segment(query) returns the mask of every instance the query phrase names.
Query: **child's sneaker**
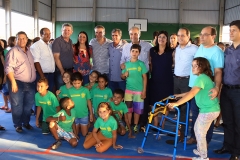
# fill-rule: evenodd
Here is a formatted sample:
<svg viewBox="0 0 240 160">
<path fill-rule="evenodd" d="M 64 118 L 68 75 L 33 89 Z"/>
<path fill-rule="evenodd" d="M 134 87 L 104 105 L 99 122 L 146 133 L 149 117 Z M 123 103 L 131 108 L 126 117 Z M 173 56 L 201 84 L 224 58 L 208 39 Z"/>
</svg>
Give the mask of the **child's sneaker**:
<svg viewBox="0 0 240 160">
<path fill-rule="evenodd" d="M 126 132 L 130 131 L 129 130 L 128 126 L 125 127 Z"/>
<path fill-rule="evenodd" d="M 196 157 L 193 157 L 192 160 L 209 160 L 209 158 Z"/>
<path fill-rule="evenodd" d="M 196 155 L 200 155 L 199 151 L 197 149 L 193 149 L 193 153 Z"/>
<path fill-rule="evenodd" d="M 138 125 L 135 125 L 133 129 L 136 134 L 138 131 Z"/>
<path fill-rule="evenodd" d="M 52 149 L 56 150 L 54 149 L 56 149 L 61 145 L 61 141 L 59 140 L 57 140 L 54 144 L 53 142 Z"/>
</svg>

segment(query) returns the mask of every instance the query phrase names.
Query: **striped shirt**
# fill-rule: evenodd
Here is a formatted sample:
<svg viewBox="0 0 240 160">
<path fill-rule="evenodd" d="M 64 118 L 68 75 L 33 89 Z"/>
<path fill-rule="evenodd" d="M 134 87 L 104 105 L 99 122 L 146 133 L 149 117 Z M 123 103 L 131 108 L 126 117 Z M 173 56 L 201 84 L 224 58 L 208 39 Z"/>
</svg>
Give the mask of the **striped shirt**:
<svg viewBox="0 0 240 160">
<path fill-rule="evenodd" d="M 192 62 L 194 58 L 194 56 L 198 49 L 198 47 L 190 42 L 183 48 L 181 48 L 179 44 L 178 46 L 175 50 L 175 65 L 174 74 L 177 76 L 183 77 L 185 76 L 189 76 L 191 69 Z"/>
<path fill-rule="evenodd" d="M 109 77 L 110 81 L 118 82 L 120 81 L 124 81 L 121 78 L 121 76 L 122 72 L 119 64 L 121 59 L 123 47 L 128 43 L 125 43 L 121 40 L 117 46 L 115 48 L 112 42 L 109 46 L 109 53 L 110 57 L 109 64 Z"/>
<path fill-rule="evenodd" d="M 153 46 L 149 43 L 142 40 L 141 39 L 139 44 L 141 47 L 141 52 L 138 58 L 139 60 L 143 61 L 146 66 L 147 70 L 149 70 L 149 54 L 150 50 Z M 126 44 L 123 48 L 122 55 L 120 63 L 121 64 L 126 63 L 124 62 L 130 61 L 131 57 L 130 53 L 130 49 L 132 45 L 132 43 L 130 43 Z"/>
<path fill-rule="evenodd" d="M 92 46 L 93 50 L 92 58 L 93 60 L 93 65 L 92 69 L 95 70 L 99 71 L 102 75 L 103 73 L 108 74 L 109 72 L 109 55 L 108 51 L 109 45 L 112 41 L 109 39 L 105 38 L 105 40 L 104 44 L 100 45 L 95 37 L 90 42 L 89 44 Z"/>
</svg>

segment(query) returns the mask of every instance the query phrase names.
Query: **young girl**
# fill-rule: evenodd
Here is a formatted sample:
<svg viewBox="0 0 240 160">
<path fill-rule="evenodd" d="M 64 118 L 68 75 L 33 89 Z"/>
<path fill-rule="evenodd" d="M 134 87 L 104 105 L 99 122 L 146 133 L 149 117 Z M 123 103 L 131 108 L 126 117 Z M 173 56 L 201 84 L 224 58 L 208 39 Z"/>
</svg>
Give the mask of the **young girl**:
<svg viewBox="0 0 240 160">
<path fill-rule="evenodd" d="M 98 83 L 96 82 L 98 82 L 98 78 L 100 74 L 98 71 L 94 70 L 93 70 L 89 76 L 89 83 L 85 84 L 84 86 L 90 90 L 90 91 L 98 87 Z"/>
<path fill-rule="evenodd" d="M 77 135 L 78 135 L 80 129 L 82 134 L 85 137 L 88 132 L 88 124 L 89 120 L 88 113 L 91 113 L 89 114 L 90 118 L 90 122 L 94 121 L 93 120 L 92 105 L 90 99 L 91 99 L 89 90 L 86 88 L 82 86 L 83 80 L 81 73 L 77 72 L 76 72 L 72 74 L 71 79 L 71 80 L 73 87 L 69 89 L 69 96 L 73 101 L 75 104 L 75 106 L 73 110 L 75 110 L 76 114 L 76 119 L 75 119 Z"/>
<path fill-rule="evenodd" d="M 71 73 L 67 71 L 66 70 L 63 74 L 63 83 L 64 81 L 65 85 L 61 86 L 59 90 L 56 91 L 56 93 L 58 100 L 59 100 L 64 97 L 69 97 L 69 95 L 68 91 L 72 86 L 70 79 L 71 75 Z"/>
<path fill-rule="evenodd" d="M 89 149 L 90 147 L 95 146 L 97 152 L 101 153 L 106 151 L 106 150 L 112 146 L 113 146 L 113 148 L 117 150 L 118 148 L 122 149 L 123 147 L 120 145 L 116 145 L 117 135 L 117 129 L 118 125 L 117 122 L 113 116 L 111 116 L 113 112 L 109 104 L 103 102 L 99 104 L 97 111 L 99 116 L 94 125 L 94 128 L 92 134 L 89 134 L 86 138 L 84 143 L 83 146 L 85 149 Z M 99 128 L 100 130 L 101 131 L 97 132 Z"/>
<path fill-rule="evenodd" d="M 214 88 L 213 77 L 210 65 L 207 59 L 200 57 L 198 57 L 193 59 L 192 66 L 192 70 L 193 74 L 198 75 L 197 79 L 195 81 L 194 85 L 190 91 L 186 93 L 175 95 L 177 97 L 182 97 L 180 100 L 175 103 L 169 103 L 167 106 L 171 108 L 175 107 L 173 106 L 178 106 L 188 101 L 194 97 L 195 96 L 196 101 L 197 105 L 199 108 L 200 112 L 194 126 L 194 131 L 196 136 L 197 144 L 197 149 L 193 150 L 194 154 L 201 156 L 192 158 L 195 160 L 208 160 L 207 155 L 207 148 L 206 135 L 209 128 L 211 124 L 218 116 L 220 112 L 220 108 L 219 103 L 217 98 L 213 99 L 209 96 L 209 90 L 213 88 Z"/>
<path fill-rule="evenodd" d="M 94 112 L 95 117 L 98 117 L 97 110 L 97 106 L 98 108 L 99 103 L 104 102 L 108 102 L 112 97 L 112 92 L 110 88 L 106 87 L 108 83 L 108 79 L 106 74 L 103 74 L 99 76 L 98 81 L 98 87 L 92 90 L 91 91 L 91 95 L 92 101 Z"/>
</svg>

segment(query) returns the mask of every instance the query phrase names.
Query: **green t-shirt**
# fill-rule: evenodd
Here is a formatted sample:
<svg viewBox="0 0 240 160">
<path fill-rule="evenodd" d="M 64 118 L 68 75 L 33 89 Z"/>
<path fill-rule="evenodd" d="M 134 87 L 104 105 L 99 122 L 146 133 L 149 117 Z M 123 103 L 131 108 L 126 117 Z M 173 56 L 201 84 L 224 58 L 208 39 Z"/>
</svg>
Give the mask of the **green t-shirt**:
<svg viewBox="0 0 240 160">
<path fill-rule="evenodd" d="M 103 102 L 107 102 L 111 99 L 109 98 L 112 98 L 112 93 L 111 88 L 110 90 L 107 86 L 106 88 L 102 90 L 98 88 L 93 89 L 91 92 L 92 103 L 94 110 L 95 115 L 97 115 L 97 110 L 99 103 Z"/>
<path fill-rule="evenodd" d="M 126 79 L 126 89 L 134 91 L 142 91 L 143 89 L 143 79 L 142 75 L 147 73 L 148 72 L 146 67 L 144 63 L 142 61 L 138 60 L 135 62 L 130 62 L 130 61 L 125 63 L 125 69 L 121 71 L 123 72 L 121 73 L 125 73 L 127 71 L 130 73 Z"/>
<path fill-rule="evenodd" d="M 82 86 L 78 89 L 77 89 L 73 87 L 72 86 L 69 90 L 69 95 L 70 97 L 73 101 L 75 105 L 76 106 L 72 109 L 75 110 L 76 114 L 76 118 L 83 118 L 88 116 L 88 109 L 87 100 L 90 100 L 91 98 L 90 93 L 88 89 Z"/>
<path fill-rule="evenodd" d="M 69 90 L 70 88 L 67 88 L 66 85 L 61 86 L 59 90 L 61 91 L 60 94 L 58 96 L 59 96 L 59 98 L 64 98 L 64 97 L 71 97 L 69 96 Z M 73 88 L 71 87 L 71 88 Z"/>
<path fill-rule="evenodd" d="M 127 105 L 123 102 L 122 101 L 119 105 L 115 105 L 114 102 L 110 102 L 110 105 L 113 111 L 119 111 L 122 115 L 127 113 L 128 111 Z M 118 119 L 120 120 L 119 114 L 117 113 L 115 114 Z"/>
<path fill-rule="evenodd" d="M 117 130 L 117 126 L 118 128 L 117 121 L 113 118 L 115 117 L 110 116 L 106 122 L 103 122 L 105 121 L 101 118 L 99 116 L 94 124 L 94 128 L 98 129 L 99 127 L 100 129 L 100 130 L 103 135 L 108 138 L 112 138 L 112 131 Z"/>
<path fill-rule="evenodd" d="M 98 87 L 98 83 L 95 83 L 90 90 L 91 93 L 91 89 L 92 90 Z M 88 83 L 83 86 L 85 87 L 89 85 L 90 84 Z"/>
<path fill-rule="evenodd" d="M 66 120 L 64 121 L 58 121 L 58 124 L 64 131 L 69 132 L 73 132 L 72 125 L 74 122 L 76 115 L 75 111 L 72 109 L 70 111 L 71 115 L 69 116 L 66 112 L 66 111 L 62 109 L 63 110 L 61 110 L 57 113 L 54 115 L 52 116 L 55 117 L 59 117 L 62 113 L 62 116 L 66 116 Z"/>
<path fill-rule="evenodd" d="M 199 107 L 200 111 L 200 113 L 204 113 L 215 112 L 220 111 L 220 107 L 219 103 L 218 98 L 211 100 L 211 97 L 209 95 L 209 89 L 210 91 L 213 87 L 214 89 L 214 84 L 212 80 L 208 76 L 204 74 L 200 74 L 195 81 L 193 87 L 198 87 L 202 89 L 197 93 L 197 95 L 195 97 L 197 106 Z"/>
<path fill-rule="evenodd" d="M 48 117 L 53 115 L 57 113 L 56 109 L 59 105 L 59 103 L 56 97 L 52 92 L 48 91 L 46 95 L 45 96 L 41 96 L 38 92 L 35 94 L 35 102 L 36 106 L 41 107 L 43 111 L 43 121 L 47 121 L 46 120 Z"/>
</svg>

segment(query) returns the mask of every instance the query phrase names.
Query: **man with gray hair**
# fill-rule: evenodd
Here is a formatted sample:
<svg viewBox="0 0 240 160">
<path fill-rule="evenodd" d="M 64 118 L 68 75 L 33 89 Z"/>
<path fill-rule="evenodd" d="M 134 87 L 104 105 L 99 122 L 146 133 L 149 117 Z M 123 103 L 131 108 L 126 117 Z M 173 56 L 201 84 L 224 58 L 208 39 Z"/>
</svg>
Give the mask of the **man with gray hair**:
<svg viewBox="0 0 240 160">
<path fill-rule="evenodd" d="M 61 36 L 55 39 L 52 45 L 52 50 L 54 57 L 55 63 L 57 67 L 56 68 L 55 74 L 56 84 L 56 89 L 59 89 L 64 83 L 62 79 L 62 76 L 65 71 L 73 72 L 73 54 L 72 41 L 70 38 L 73 32 L 73 26 L 69 23 L 64 23 L 61 30 L 62 32 Z"/>
<path fill-rule="evenodd" d="M 110 56 L 109 65 L 109 87 L 113 93 L 115 89 L 123 89 L 121 90 L 125 91 L 126 85 L 126 81 L 121 79 L 121 69 L 119 64 L 121 59 L 123 47 L 126 45 L 126 41 L 121 40 L 122 35 L 122 31 L 119 29 L 113 29 L 111 33 L 113 42 L 111 43 L 110 43 L 109 47 L 108 52 Z"/>
<path fill-rule="evenodd" d="M 89 43 L 92 47 L 93 51 L 92 56 L 93 64 L 93 68 L 91 69 L 99 71 L 101 74 L 105 74 L 104 73 L 108 75 L 109 73 L 109 56 L 108 51 L 109 45 L 112 41 L 111 40 L 106 38 L 105 35 L 105 28 L 101 25 L 97 25 L 94 29 L 96 38 L 91 39 Z"/>
</svg>

